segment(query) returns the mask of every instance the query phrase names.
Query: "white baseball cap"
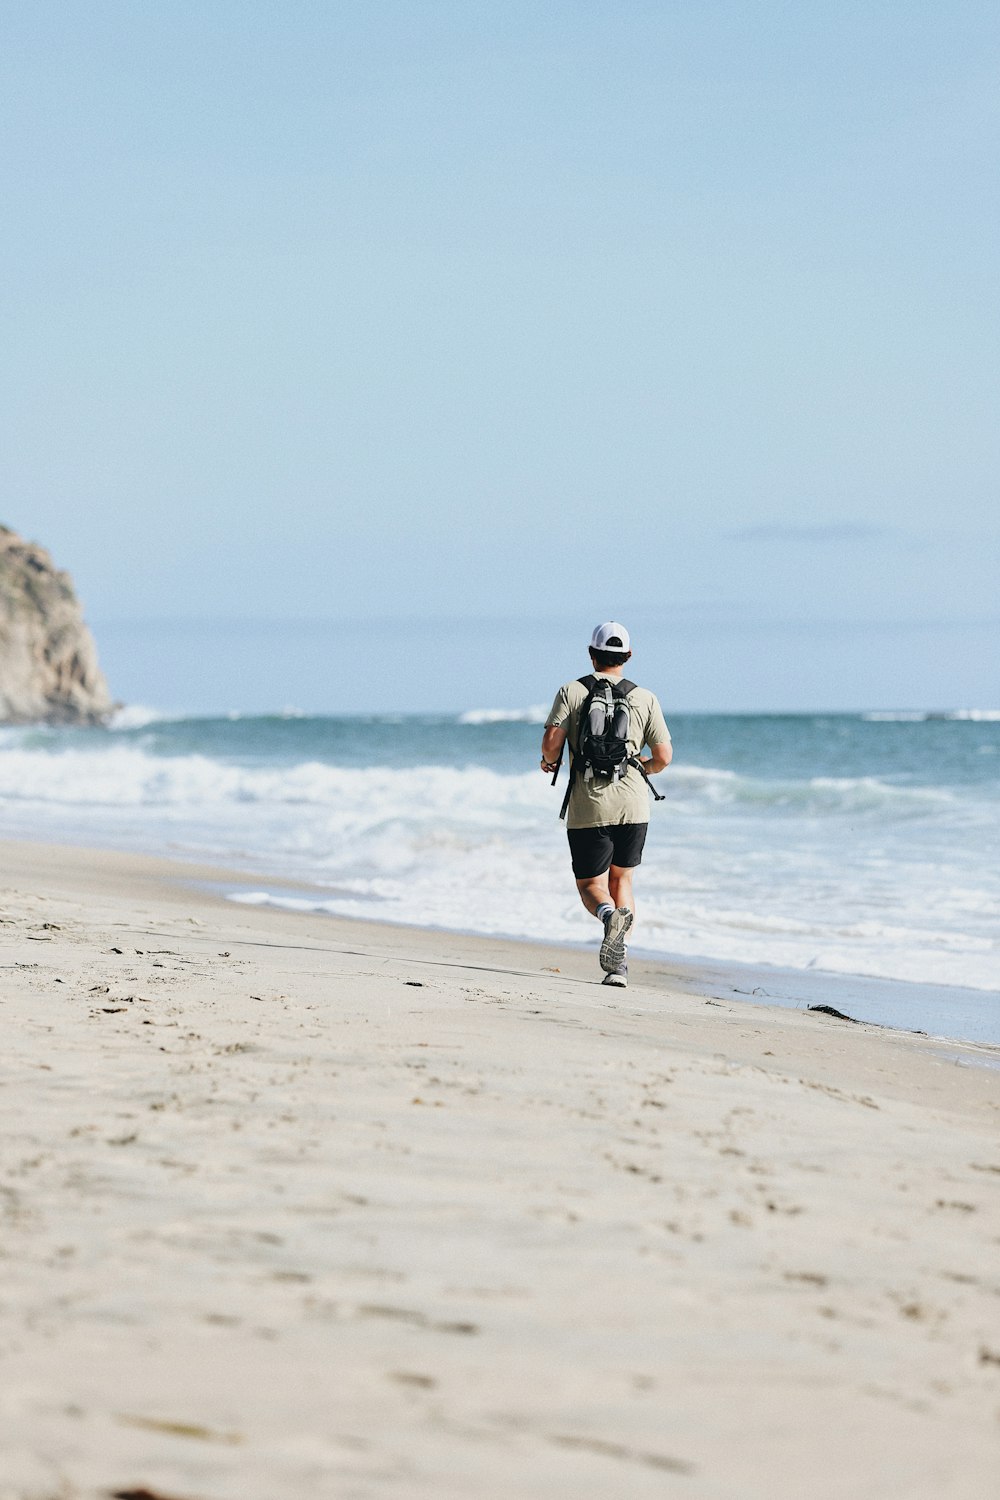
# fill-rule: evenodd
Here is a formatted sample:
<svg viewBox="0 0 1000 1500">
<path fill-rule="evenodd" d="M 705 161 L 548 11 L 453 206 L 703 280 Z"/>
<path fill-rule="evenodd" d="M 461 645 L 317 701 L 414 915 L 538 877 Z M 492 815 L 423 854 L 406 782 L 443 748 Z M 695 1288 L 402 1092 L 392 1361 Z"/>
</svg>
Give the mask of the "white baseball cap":
<svg viewBox="0 0 1000 1500">
<path fill-rule="evenodd" d="M 630 639 L 629 634 L 625 627 L 619 622 L 612 620 L 598 625 L 593 632 L 591 640 L 591 648 L 597 650 L 606 650 L 625 653 L 630 651 Z"/>
</svg>

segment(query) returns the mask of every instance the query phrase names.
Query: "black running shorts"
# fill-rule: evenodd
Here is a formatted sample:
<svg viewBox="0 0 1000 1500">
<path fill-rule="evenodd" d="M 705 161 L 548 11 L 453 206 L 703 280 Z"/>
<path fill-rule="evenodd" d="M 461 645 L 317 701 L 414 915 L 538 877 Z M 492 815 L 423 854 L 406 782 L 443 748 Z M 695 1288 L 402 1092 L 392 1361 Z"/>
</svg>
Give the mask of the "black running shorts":
<svg viewBox="0 0 1000 1500">
<path fill-rule="evenodd" d="M 620 868 L 632 868 L 640 865 L 648 823 L 632 823 L 567 830 L 574 876 L 577 880 L 593 878 L 606 873 L 612 864 Z"/>
</svg>

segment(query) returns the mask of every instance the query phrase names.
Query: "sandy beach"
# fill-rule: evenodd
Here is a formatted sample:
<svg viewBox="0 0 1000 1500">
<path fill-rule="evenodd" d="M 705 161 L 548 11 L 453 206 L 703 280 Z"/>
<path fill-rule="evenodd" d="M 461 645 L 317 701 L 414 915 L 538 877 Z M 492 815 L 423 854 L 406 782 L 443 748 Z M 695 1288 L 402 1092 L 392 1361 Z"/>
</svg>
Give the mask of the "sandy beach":
<svg viewBox="0 0 1000 1500">
<path fill-rule="evenodd" d="M 211 893 L 211 881 L 241 878 L 121 854 L 4 844 L 2 951 L 0 1500 L 102 1500 L 118 1494 L 181 1500 L 429 1500 L 433 1497 L 631 1497 L 985 1500 L 1000 1481 L 1000 1053 L 810 1014 L 710 998 L 665 965 L 637 964 L 627 993 L 600 989 L 593 954 L 238 906 Z"/>
</svg>

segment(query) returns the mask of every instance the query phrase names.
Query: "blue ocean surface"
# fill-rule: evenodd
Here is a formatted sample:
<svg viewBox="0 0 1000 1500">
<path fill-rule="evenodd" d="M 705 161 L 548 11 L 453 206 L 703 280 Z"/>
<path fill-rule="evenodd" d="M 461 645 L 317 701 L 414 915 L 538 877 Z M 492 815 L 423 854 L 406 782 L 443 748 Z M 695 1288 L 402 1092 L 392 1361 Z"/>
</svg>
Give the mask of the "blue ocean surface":
<svg viewBox="0 0 1000 1500">
<path fill-rule="evenodd" d="M 574 943 L 593 942 L 596 928 L 578 903 L 558 814 L 561 794 L 537 768 L 542 705 L 515 712 L 482 708 L 462 714 L 165 718 L 126 709 L 109 731 L 11 727 L 0 731 L 0 801 L 7 835 L 116 847 L 207 861 L 260 875 L 259 888 L 241 892 L 240 899 L 455 930 Z M 639 882 L 635 951 L 964 988 L 978 994 L 987 1039 L 1000 1036 L 1000 713 L 959 714 L 668 715 L 676 759 L 658 783 L 667 800 L 651 808 L 651 829 Z M 268 885 L 268 876 L 300 883 L 301 894 Z"/>
</svg>

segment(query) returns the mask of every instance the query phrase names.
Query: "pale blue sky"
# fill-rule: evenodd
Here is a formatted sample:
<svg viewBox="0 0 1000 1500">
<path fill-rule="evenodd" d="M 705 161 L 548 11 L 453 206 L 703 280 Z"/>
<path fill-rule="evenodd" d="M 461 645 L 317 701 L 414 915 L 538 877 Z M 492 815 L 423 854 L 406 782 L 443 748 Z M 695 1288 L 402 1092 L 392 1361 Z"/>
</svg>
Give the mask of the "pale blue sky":
<svg viewBox="0 0 1000 1500">
<path fill-rule="evenodd" d="M 610 613 L 642 621 L 648 662 L 677 685 L 681 708 L 999 702 L 998 163 L 1000 15 L 994 3 L 736 3 L 474 0 L 102 3 L 0 2 L 3 372 L 0 393 L 0 518 L 46 543 L 77 580 L 125 694 L 154 701 L 168 689 L 119 652 L 123 620 L 547 619 L 537 670 L 546 682 L 578 667 L 555 649 Z M 476 628 L 435 684 L 440 706 L 465 706 L 491 672 L 504 627 Z M 408 634 L 379 627 L 369 689 L 395 701 Z M 193 650 L 188 666 L 192 706 L 253 694 Z M 537 696 L 514 675 L 503 695 L 513 703 Z"/>
</svg>

